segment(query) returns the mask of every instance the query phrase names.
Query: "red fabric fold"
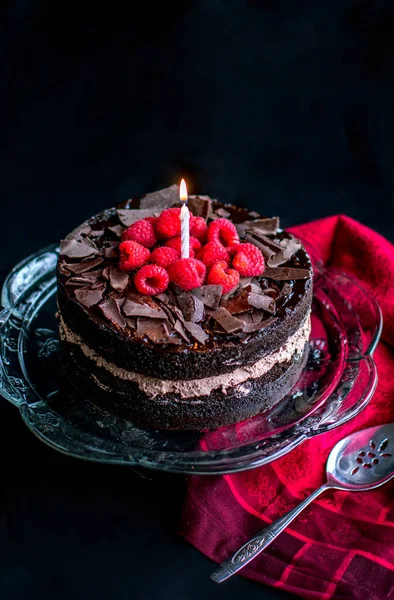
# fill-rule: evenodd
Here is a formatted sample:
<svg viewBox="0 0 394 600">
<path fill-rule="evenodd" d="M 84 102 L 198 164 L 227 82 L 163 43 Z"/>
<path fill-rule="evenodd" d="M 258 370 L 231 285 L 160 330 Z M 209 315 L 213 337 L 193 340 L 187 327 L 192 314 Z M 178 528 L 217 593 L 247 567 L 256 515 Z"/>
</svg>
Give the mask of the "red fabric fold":
<svg viewBox="0 0 394 600">
<path fill-rule="evenodd" d="M 350 422 L 328 433 L 311 439 L 277 461 L 252 471 L 217 477 L 194 476 L 188 479 L 188 490 L 181 521 L 181 534 L 203 553 L 216 562 L 221 562 L 258 531 L 292 508 L 325 480 L 325 465 L 328 454 L 336 442 L 352 432 L 366 427 L 394 421 L 394 246 L 380 235 L 350 218 L 339 215 L 292 228 L 293 233 L 308 240 L 314 246 L 328 266 L 345 271 L 359 279 L 379 301 L 384 317 L 383 335 L 374 356 L 379 372 L 378 388 L 366 409 Z M 242 575 L 271 586 L 286 590 L 309 600 L 327 600 L 331 598 L 342 598 L 358 600 L 386 600 L 394 597 L 394 483 L 390 482 L 377 490 L 359 493 L 328 491 L 318 498 L 257 558 L 241 571 Z"/>
</svg>

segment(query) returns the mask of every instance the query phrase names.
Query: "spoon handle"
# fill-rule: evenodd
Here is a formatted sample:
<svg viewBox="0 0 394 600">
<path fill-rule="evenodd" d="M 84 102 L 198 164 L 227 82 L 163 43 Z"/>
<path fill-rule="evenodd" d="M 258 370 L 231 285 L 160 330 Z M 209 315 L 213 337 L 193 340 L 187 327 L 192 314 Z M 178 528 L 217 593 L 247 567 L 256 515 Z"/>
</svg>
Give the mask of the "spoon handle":
<svg viewBox="0 0 394 600">
<path fill-rule="evenodd" d="M 318 496 L 330 486 L 326 483 L 316 490 L 308 497 L 293 509 L 265 528 L 248 541 L 231 556 L 215 569 L 211 575 L 211 579 L 217 583 L 221 583 L 236 573 L 263 551 L 300 513 L 306 507 Z"/>
</svg>

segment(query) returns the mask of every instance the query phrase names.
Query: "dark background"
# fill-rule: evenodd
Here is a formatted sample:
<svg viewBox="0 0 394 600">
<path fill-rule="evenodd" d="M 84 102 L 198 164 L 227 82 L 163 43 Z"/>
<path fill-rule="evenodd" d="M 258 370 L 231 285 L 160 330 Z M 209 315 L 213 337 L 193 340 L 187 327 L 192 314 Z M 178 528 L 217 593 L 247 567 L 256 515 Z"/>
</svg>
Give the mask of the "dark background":
<svg viewBox="0 0 394 600">
<path fill-rule="evenodd" d="M 90 215 L 123 200 L 186 179 L 191 192 L 207 193 L 224 201 L 247 205 L 267 215 L 281 214 L 284 226 L 339 212 L 347 213 L 394 240 L 394 2 L 344 1 L 216 0 L 172 2 L 110 3 L 15 0 L 1 3 L 0 14 L 1 191 L 0 268 L 3 274 L 25 255 L 57 240 Z M 290 596 L 238 579 L 221 588 L 209 581 L 212 564 L 175 535 L 184 489 L 183 478 L 148 473 L 147 481 L 128 469 L 93 465 L 66 458 L 44 447 L 25 429 L 15 409 L 4 403 L 0 415 L 0 448 L 3 466 L 0 487 L 0 598 L 100 598 L 151 600 L 158 598 L 286 598 Z"/>
</svg>

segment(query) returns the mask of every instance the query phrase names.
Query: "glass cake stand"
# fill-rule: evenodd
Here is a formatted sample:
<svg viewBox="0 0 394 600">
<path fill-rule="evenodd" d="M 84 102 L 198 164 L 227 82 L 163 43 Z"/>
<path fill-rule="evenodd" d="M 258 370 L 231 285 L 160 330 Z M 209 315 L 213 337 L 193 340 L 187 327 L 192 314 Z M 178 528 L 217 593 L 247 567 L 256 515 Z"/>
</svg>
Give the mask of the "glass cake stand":
<svg viewBox="0 0 394 600">
<path fill-rule="evenodd" d="M 308 362 L 296 386 L 288 396 L 270 411 L 234 425 L 203 431 L 161 431 L 141 428 L 114 416 L 95 406 L 93 398 L 86 398 L 84 405 L 76 405 L 61 391 L 56 318 L 56 290 L 55 269 L 59 248 L 51 246 L 29 257 L 15 267 L 6 279 L 2 292 L 0 319 L 0 393 L 18 408 L 24 422 L 39 438 L 53 448 L 69 455 L 93 461 L 146 467 L 170 472 L 201 474 L 229 473 L 252 468 L 272 461 L 285 454 L 307 439 L 341 425 L 359 413 L 369 403 L 377 383 L 377 374 L 373 354 L 381 332 L 382 322 L 380 309 L 372 297 L 353 279 L 341 272 L 324 269 L 312 248 L 308 247 L 315 266 L 312 332 Z"/>
</svg>

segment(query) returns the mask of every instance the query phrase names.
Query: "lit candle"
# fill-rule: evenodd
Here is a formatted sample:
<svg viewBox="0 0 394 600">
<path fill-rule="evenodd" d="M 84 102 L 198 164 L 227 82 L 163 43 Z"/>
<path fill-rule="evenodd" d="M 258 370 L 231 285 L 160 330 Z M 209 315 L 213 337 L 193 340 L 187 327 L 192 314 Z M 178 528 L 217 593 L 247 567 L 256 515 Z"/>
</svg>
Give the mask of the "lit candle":
<svg viewBox="0 0 394 600">
<path fill-rule="evenodd" d="M 190 215 L 189 210 L 187 206 L 188 196 L 186 184 L 183 178 L 180 185 L 180 199 L 182 206 L 180 214 L 181 226 L 181 258 L 189 258 L 189 227 Z"/>
</svg>

